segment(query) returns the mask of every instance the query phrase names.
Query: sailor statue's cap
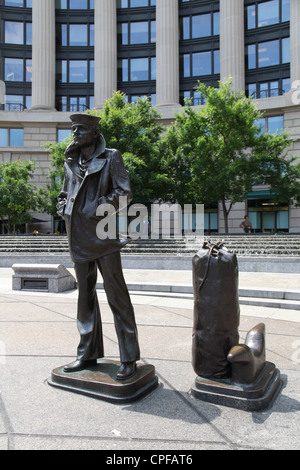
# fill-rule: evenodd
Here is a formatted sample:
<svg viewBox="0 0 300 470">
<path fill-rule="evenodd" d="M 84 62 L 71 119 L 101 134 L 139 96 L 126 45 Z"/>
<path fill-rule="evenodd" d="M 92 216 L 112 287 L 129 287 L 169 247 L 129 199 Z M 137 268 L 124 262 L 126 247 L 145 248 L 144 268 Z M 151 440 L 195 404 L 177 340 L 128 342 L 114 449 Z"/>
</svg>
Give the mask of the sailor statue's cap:
<svg viewBox="0 0 300 470">
<path fill-rule="evenodd" d="M 72 120 L 72 125 L 77 124 L 81 124 L 85 125 L 89 127 L 91 126 L 95 127 L 99 125 L 99 122 L 101 118 L 99 116 L 95 116 L 84 113 L 78 113 L 70 116 L 71 122 Z"/>
</svg>

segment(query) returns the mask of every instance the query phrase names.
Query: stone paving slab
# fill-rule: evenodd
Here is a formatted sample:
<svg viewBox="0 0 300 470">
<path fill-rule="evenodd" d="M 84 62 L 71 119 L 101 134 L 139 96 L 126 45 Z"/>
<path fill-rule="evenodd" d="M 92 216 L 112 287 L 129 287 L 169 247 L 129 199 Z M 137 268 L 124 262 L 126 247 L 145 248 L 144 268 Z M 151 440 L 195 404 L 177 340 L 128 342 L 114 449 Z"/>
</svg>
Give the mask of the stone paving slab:
<svg viewBox="0 0 300 470">
<path fill-rule="evenodd" d="M 155 365 L 160 385 L 156 390 L 139 401 L 124 405 L 110 403 L 50 387 L 47 380 L 53 369 L 73 360 L 78 342 L 78 334 L 76 324 L 76 291 L 59 294 L 39 293 L 16 293 L 12 291 L 9 276 L 0 271 L 0 450 L 102 450 L 118 452 L 124 450 L 176 451 L 262 449 L 299 450 L 300 403 L 300 329 L 299 312 L 290 312 L 295 321 L 285 316 L 286 312 L 257 307 L 241 306 L 240 339 L 244 341 L 247 331 L 263 320 L 266 326 L 267 360 L 275 363 L 281 374 L 282 388 L 272 407 L 264 411 L 248 412 L 204 402 L 190 396 L 190 388 L 196 377 L 191 365 L 191 343 L 193 310 L 193 299 L 158 297 L 147 295 L 132 295 L 137 320 L 142 357 L 140 362 Z M 111 313 L 103 292 L 98 293 L 103 321 L 104 339 L 107 358 L 118 359 L 118 347 Z"/>
</svg>

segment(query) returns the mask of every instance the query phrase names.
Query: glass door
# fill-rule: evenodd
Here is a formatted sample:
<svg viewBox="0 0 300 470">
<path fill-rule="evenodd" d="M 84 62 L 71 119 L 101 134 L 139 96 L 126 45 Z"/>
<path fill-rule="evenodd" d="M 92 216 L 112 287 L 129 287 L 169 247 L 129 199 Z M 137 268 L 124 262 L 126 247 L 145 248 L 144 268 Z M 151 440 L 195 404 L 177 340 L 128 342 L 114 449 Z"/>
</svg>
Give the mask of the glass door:
<svg viewBox="0 0 300 470">
<path fill-rule="evenodd" d="M 275 232 L 275 212 L 263 212 L 262 215 L 262 224 L 263 232 Z"/>
</svg>

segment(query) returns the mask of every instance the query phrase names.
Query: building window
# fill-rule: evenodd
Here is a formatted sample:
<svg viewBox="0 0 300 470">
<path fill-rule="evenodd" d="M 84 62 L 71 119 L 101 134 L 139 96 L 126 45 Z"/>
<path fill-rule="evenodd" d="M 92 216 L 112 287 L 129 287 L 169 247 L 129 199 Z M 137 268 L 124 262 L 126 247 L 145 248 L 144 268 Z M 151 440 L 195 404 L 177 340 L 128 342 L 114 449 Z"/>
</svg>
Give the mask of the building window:
<svg viewBox="0 0 300 470">
<path fill-rule="evenodd" d="M 278 39 L 274 41 L 270 41 L 258 44 L 256 57 L 258 62 L 255 65 L 255 69 L 258 65 L 258 67 L 263 67 L 277 65 L 280 63 L 280 43 Z"/>
<path fill-rule="evenodd" d="M 25 81 L 28 82 L 32 82 L 32 59 L 26 59 L 25 62 Z"/>
<path fill-rule="evenodd" d="M 86 0 L 69 0 L 69 8 L 72 9 L 87 9 L 88 7 L 88 1 Z"/>
<path fill-rule="evenodd" d="M 88 44 L 88 25 L 86 24 L 70 24 L 69 27 L 69 45 L 72 46 L 87 46 Z"/>
<path fill-rule="evenodd" d="M 32 45 L 32 23 L 26 23 L 25 26 L 25 44 L 28 45 Z"/>
<path fill-rule="evenodd" d="M 220 53 L 218 49 L 214 51 L 210 51 L 200 52 L 189 54 L 185 54 L 181 57 L 182 69 L 182 76 L 186 78 L 187 77 L 197 77 L 211 75 L 220 73 Z"/>
<path fill-rule="evenodd" d="M 68 96 L 57 96 L 56 101 L 56 109 L 59 111 L 83 112 L 94 107 L 94 96 Z"/>
<path fill-rule="evenodd" d="M 32 0 L 5 0 L 4 5 L 7 6 L 27 8 L 32 8 Z"/>
<path fill-rule="evenodd" d="M 187 40 L 205 37 L 219 35 L 220 31 L 220 19 L 219 12 L 210 13 L 197 15 L 185 16 L 181 18 L 181 37 L 183 40 Z"/>
<path fill-rule="evenodd" d="M 32 82 L 32 59 L 7 58 L 4 58 L 4 80 L 11 82 Z"/>
<path fill-rule="evenodd" d="M 1 110 L 10 111 L 22 111 L 25 109 L 29 109 L 31 106 L 32 98 L 31 100 L 31 95 L 22 94 L 18 95 L 6 94 L 5 97 L 5 104 L 1 104 Z M 26 91 L 23 92 L 26 93 Z"/>
<path fill-rule="evenodd" d="M 268 81 L 257 83 L 248 84 L 248 96 L 259 99 L 260 98 L 266 98 L 278 96 L 282 95 L 290 90 L 291 87 L 290 78 L 285 78 L 287 79 L 283 79 Z"/>
<path fill-rule="evenodd" d="M 75 97 L 71 96 L 69 97 L 70 101 L 70 111 L 84 111 L 88 108 L 87 103 L 87 97 Z"/>
<path fill-rule="evenodd" d="M 62 60 L 57 62 L 57 81 L 61 83 L 94 83 L 94 60 Z"/>
<path fill-rule="evenodd" d="M 185 105 L 188 100 L 191 100 L 192 104 L 192 105 L 197 106 L 204 105 L 205 103 L 205 98 L 199 91 L 195 90 L 191 91 L 186 91 L 182 92 L 181 97 L 181 102 Z"/>
<path fill-rule="evenodd" d="M 257 28 L 260 28 L 288 21 L 290 20 L 290 0 L 271 0 L 269 1 L 261 2 L 257 2 L 247 7 L 247 29 L 249 30 Z"/>
<path fill-rule="evenodd" d="M 147 81 L 156 79 L 156 57 L 145 57 L 143 58 L 137 58 L 123 59 L 119 60 L 119 65 L 118 69 L 119 81 L 124 82 L 128 82 Z"/>
<path fill-rule="evenodd" d="M 251 44 L 247 46 L 247 62 L 248 70 L 257 68 L 268 67 L 288 63 L 290 62 L 290 39 L 288 36 L 287 38 L 279 39 L 271 41 L 262 42 L 255 44 Z"/>
<path fill-rule="evenodd" d="M 4 21 L 4 40 L 5 44 L 29 45 L 33 44 L 32 43 L 32 23 L 27 23 L 15 21 Z"/>
<path fill-rule="evenodd" d="M 24 81 L 24 59 L 6 58 L 4 60 L 4 77 L 5 81 Z"/>
<path fill-rule="evenodd" d="M 205 213 L 204 214 L 204 229 L 206 233 L 217 232 L 218 230 L 218 209 L 216 208 L 214 209 L 206 209 Z"/>
<path fill-rule="evenodd" d="M 191 63 L 191 67 L 187 68 L 187 73 L 183 73 L 185 74 L 183 75 L 188 77 L 190 72 L 190 68 L 191 68 L 191 72 L 192 76 L 198 76 L 211 75 L 212 73 L 212 52 L 210 51 L 208 52 L 194 53 L 190 56 L 191 55 L 187 55 L 188 59 L 192 58 Z"/>
<path fill-rule="evenodd" d="M 94 9 L 94 0 L 56 0 L 55 5 L 56 3 L 56 9 L 60 10 L 64 10 L 68 9 L 73 10 L 83 10 L 90 9 L 90 10 Z"/>
<path fill-rule="evenodd" d="M 67 62 L 68 66 L 68 80 L 66 80 L 70 83 L 87 83 L 88 81 L 88 61 L 84 60 L 71 60 Z"/>
<path fill-rule="evenodd" d="M 280 134 L 283 131 L 284 127 L 284 120 L 283 116 L 271 116 L 273 117 L 268 117 L 266 118 L 267 132 L 272 133 Z"/>
<path fill-rule="evenodd" d="M 283 132 L 284 128 L 284 119 L 283 115 L 278 115 L 276 116 L 271 116 L 262 118 L 257 121 L 257 124 L 260 128 L 260 132 L 262 133 L 266 132 L 274 134 L 279 134 Z"/>
<path fill-rule="evenodd" d="M 71 133 L 70 129 L 57 129 L 57 140 L 59 143 L 65 140 L 70 138 L 72 135 L 72 131 Z"/>
<path fill-rule="evenodd" d="M 155 43 L 156 39 L 156 21 L 138 21 L 134 22 L 118 23 L 118 41 L 120 45 L 133 45 L 140 44 Z"/>
<path fill-rule="evenodd" d="M 24 26 L 23 22 L 22 22 L 5 21 L 5 43 L 8 44 L 8 43 L 13 44 L 24 44 Z"/>
<path fill-rule="evenodd" d="M 147 98 L 151 101 L 152 105 L 155 106 L 156 104 L 156 94 L 144 95 L 146 94 L 141 94 L 137 95 L 126 95 L 125 99 L 129 102 L 133 103 L 137 103 L 140 98 L 144 99 Z"/>
<path fill-rule="evenodd" d="M 24 130 L 22 129 L 4 128 L 0 128 L 0 146 L 3 147 L 20 147 L 24 146 Z"/>
<path fill-rule="evenodd" d="M 8 111 L 23 111 L 24 107 L 23 96 L 21 95 L 5 95 L 5 102 L 4 109 Z"/>
<path fill-rule="evenodd" d="M 131 8 L 135 8 L 146 7 L 155 6 L 156 4 L 156 0 L 117 0 L 117 7 L 122 9 Z"/>
<path fill-rule="evenodd" d="M 94 46 L 94 24 L 58 24 L 56 30 L 56 40 L 58 46 L 73 46 L 77 47 Z"/>
</svg>

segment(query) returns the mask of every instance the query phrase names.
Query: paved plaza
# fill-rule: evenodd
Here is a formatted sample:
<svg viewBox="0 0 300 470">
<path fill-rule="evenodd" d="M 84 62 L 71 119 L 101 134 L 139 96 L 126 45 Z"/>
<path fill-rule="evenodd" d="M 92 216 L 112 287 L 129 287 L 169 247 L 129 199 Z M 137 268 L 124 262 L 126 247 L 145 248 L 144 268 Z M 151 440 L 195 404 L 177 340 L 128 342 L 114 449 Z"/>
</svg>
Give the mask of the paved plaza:
<svg viewBox="0 0 300 470">
<path fill-rule="evenodd" d="M 160 450 L 170 453 L 177 451 L 187 455 L 189 451 L 214 450 L 300 449 L 300 310 L 248 305 L 241 305 L 240 340 L 244 340 L 247 332 L 258 323 L 265 322 L 266 328 L 267 360 L 274 363 L 281 373 L 282 387 L 273 405 L 264 411 L 248 412 L 202 401 L 191 396 L 190 389 L 196 377 L 191 365 L 191 346 L 193 315 L 193 296 L 185 293 L 148 292 L 143 289 L 132 291 L 131 295 L 135 310 L 141 350 L 141 363 L 154 365 L 160 386 L 140 400 L 127 404 L 115 404 L 51 387 L 47 382 L 52 370 L 73 360 L 78 342 L 76 322 L 76 310 L 77 290 L 58 294 L 36 292 L 12 291 L 12 269 L 0 268 L 0 450 L 97 450 L 118 451 L 148 450 L 154 453 Z M 157 271 L 125 270 L 125 276 L 129 285 L 156 285 L 191 286 L 191 274 L 187 271 Z M 288 274 L 240 273 L 240 288 L 283 289 L 300 292 L 300 275 Z M 103 322 L 106 358 L 118 360 L 118 346 L 111 313 L 106 301 L 105 293 L 99 288 L 99 297 Z"/>
</svg>

